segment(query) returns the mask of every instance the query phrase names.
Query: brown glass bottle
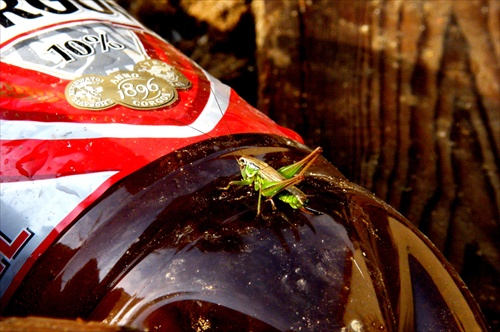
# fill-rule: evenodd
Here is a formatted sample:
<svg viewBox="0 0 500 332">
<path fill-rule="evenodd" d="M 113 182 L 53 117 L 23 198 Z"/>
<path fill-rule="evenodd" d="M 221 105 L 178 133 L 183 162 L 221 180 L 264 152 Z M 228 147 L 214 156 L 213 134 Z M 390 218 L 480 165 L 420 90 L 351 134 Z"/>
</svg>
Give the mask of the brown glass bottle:
<svg viewBox="0 0 500 332">
<path fill-rule="evenodd" d="M 34 264 L 4 310 L 4 315 L 37 315 L 94 320 L 141 329 L 169 331 L 475 331 L 487 329 L 477 305 L 456 273 L 427 239 L 399 214 L 371 194 L 346 180 L 331 164 L 321 158 L 310 168 L 306 178 L 299 186 L 308 196 L 311 214 L 304 213 L 276 200 L 277 210 L 263 200 L 261 216 L 256 216 L 257 192 L 246 186 L 221 190 L 229 181 L 241 179 L 236 158 L 242 154 L 254 156 L 277 168 L 299 160 L 309 153 L 307 149 L 281 137 L 259 134 L 246 134 L 214 138 L 184 148 L 167 155 L 118 182 L 81 214 L 73 224 Z"/>
</svg>

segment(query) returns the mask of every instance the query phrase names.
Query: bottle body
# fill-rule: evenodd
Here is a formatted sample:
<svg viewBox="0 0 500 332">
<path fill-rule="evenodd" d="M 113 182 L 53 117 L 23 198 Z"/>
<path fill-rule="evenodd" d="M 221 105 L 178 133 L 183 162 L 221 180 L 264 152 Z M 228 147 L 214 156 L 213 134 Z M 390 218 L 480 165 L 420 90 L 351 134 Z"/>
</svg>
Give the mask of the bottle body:
<svg viewBox="0 0 500 332">
<path fill-rule="evenodd" d="M 8 3 L 9 19 L 2 21 L 1 101 L 2 149 L 2 234 L 1 314 L 7 316 L 37 315 L 94 320 L 146 330 L 316 330 L 477 330 L 486 328 L 476 305 L 457 275 L 428 241 L 395 211 L 369 193 L 347 181 L 332 165 L 320 157 L 297 186 L 308 196 L 310 214 L 275 200 L 276 210 L 268 200 L 262 199 L 262 213 L 256 216 L 259 192 L 252 186 L 235 186 L 225 189 L 229 182 L 242 179 L 236 158 L 245 154 L 263 160 L 276 169 L 296 162 L 309 153 L 295 133 L 280 127 L 244 102 L 232 90 L 211 77 L 198 66 L 108 2 L 59 1 L 58 6 L 28 0 L 23 4 Z M 23 19 L 34 23 L 17 31 Z M 54 24 L 56 15 L 68 15 Z"/>
<path fill-rule="evenodd" d="M 240 177 L 235 156 L 250 153 L 276 167 L 291 163 L 307 154 L 304 147 L 283 138 L 266 135 L 235 135 L 201 142 L 161 158 L 116 184 L 95 202 L 53 246 L 42 255 L 11 300 L 6 313 L 10 315 L 57 315 L 68 318 L 79 317 L 138 328 L 171 331 L 205 327 L 232 330 L 237 327 L 243 330 L 353 330 L 359 325 L 365 330 L 482 330 L 481 316 L 456 274 L 431 245 L 397 213 L 365 191 L 350 183 L 325 160 L 318 160 L 300 188 L 311 197 L 309 206 L 317 212 L 308 214 L 276 201 L 276 212 L 267 201 L 263 203 L 261 217 L 256 217 L 257 194 L 246 187 L 237 187 L 228 191 L 221 190 L 229 181 Z"/>
</svg>

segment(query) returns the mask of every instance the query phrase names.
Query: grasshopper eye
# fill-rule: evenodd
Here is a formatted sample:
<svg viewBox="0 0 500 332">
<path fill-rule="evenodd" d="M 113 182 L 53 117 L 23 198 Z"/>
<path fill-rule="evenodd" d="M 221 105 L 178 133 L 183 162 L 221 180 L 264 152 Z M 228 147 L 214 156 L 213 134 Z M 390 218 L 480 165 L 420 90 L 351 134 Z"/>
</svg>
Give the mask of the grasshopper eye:
<svg viewBox="0 0 500 332">
<path fill-rule="evenodd" d="M 246 167 L 246 163 L 244 159 L 243 158 L 239 158 L 241 159 L 238 159 L 238 162 L 241 170 L 245 168 Z"/>
</svg>

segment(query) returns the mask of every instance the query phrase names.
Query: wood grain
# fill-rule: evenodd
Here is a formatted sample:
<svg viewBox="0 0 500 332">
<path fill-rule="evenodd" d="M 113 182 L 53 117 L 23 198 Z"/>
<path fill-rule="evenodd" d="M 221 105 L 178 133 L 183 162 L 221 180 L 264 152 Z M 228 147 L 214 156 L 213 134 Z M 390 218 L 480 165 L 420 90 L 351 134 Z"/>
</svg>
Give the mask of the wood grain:
<svg viewBox="0 0 500 332">
<path fill-rule="evenodd" d="M 500 56 L 499 20 L 500 5 L 498 1 L 324 1 L 252 1 L 256 24 L 258 73 L 259 77 L 259 108 L 280 123 L 299 132 L 310 147 L 321 145 L 330 161 L 353 181 L 367 188 L 396 208 L 428 235 L 466 280 L 488 316 L 500 314 L 500 285 L 482 282 L 492 275 L 500 279 L 500 180 L 499 176 L 500 124 L 499 60 Z"/>
</svg>

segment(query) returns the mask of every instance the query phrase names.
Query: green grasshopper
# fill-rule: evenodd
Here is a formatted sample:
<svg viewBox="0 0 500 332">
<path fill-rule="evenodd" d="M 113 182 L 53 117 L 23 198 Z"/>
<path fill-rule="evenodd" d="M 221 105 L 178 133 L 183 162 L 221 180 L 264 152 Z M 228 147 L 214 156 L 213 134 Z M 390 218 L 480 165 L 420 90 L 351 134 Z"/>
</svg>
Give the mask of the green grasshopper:
<svg viewBox="0 0 500 332">
<path fill-rule="evenodd" d="M 303 180 L 305 171 L 312 165 L 322 152 L 321 147 L 318 147 L 307 156 L 301 160 L 290 165 L 282 167 L 277 170 L 266 163 L 253 157 L 243 155 L 238 160 L 243 179 L 239 181 L 230 181 L 227 187 L 220 189 L 227 190 L 233 185 L 241 186 L 246 185 L 254 185 L 254 189 L 259 191 L 257 210 L 257 216 L 260 216 L 261 206 L 261 197 L 264 196 L 271 202 L 273 209 L 276 209 L 273 197 L 277 195 L 280 200 L 288 204 L 293 208 L 308 212 L 305 207 L 307 203 L 307 196 L 299 189 L 295 186 Z"/>
</svg>

